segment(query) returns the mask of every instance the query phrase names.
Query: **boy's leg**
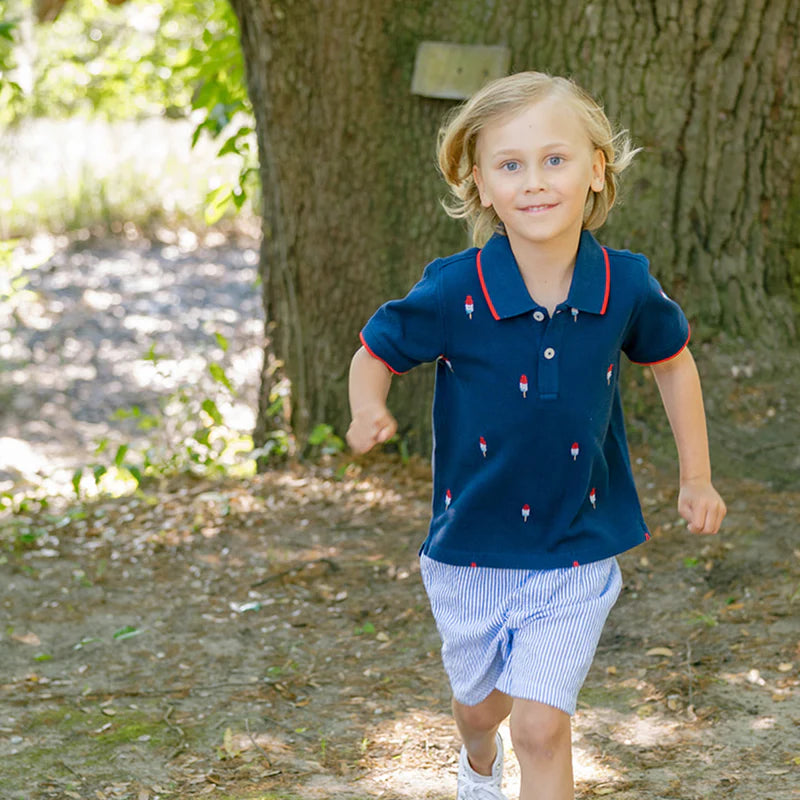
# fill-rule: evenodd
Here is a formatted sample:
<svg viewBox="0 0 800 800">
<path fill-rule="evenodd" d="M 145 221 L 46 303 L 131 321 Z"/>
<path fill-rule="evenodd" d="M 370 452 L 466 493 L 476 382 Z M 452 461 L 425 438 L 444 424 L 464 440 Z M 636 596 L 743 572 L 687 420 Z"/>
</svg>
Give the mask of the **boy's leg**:
<svg viewBox="0 0 800 800">
<path fill-rule="evenodd" d="M 557 708 L 534 701 L 515 698 L 511 715 L 511 737 L 515 754 L 520 764 L 521 774 L 520 800 L 574 800 L 571 741 L 571 720 L 567 713 Z"/>
<path fill-rule="evenodd" d="M 453 698 L 453 713 L 460 734 L 468 755 L 470 764 L 477 774 L 490 776 L 496 753 L 495 735 L 500 724 L 511 712 L 513 700 L 507 695 L 494 689 L 485 700 L 474 706 L 463 705 Z"/>
</svg>

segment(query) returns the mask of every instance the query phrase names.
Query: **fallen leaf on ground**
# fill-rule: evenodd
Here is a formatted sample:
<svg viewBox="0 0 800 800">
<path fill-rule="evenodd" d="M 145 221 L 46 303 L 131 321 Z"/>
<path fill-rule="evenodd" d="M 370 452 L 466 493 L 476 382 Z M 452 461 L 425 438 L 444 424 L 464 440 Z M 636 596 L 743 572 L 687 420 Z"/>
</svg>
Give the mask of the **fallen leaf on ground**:
<svg viewBox="0 0 800 800">
<path fill-rule="evenodd" d="M 673 652 L 670 648 L 664 647 L 656 647 L 649 649 L 646 653 L 647 656 L 660 656 L 671 657 L 675 654 Z"/>
<path fill-rule="evenodd" d="M 24 644 L 33 645 L 40 645 L 41 643 L 40 639 L 34 632 L 29 632 L 25 634 L 12 634 L 11 638 L 16 641 Z"/>
</svg>

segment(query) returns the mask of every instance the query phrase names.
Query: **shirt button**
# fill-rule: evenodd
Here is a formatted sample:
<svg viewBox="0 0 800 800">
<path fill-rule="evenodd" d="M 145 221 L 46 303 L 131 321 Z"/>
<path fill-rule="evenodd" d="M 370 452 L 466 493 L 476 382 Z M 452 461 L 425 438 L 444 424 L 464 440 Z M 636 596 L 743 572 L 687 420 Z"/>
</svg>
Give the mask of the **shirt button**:
<svg viewBox="0 0 800 800">
<path fill-rule="evenodd" d="M 533 317 L 535 320 L 540 322 L 544 320 L 545 316 L 543 312 L 539 310 L 538 310 L 533 313 Z"/>
<path fill-rule="evenodd" d="M 549 347 L 544 350 L 543 356 L 544 354 L 545 359 L 550 360 L 555 357 L 555 350 L 551 347 Z"/>
</svg>

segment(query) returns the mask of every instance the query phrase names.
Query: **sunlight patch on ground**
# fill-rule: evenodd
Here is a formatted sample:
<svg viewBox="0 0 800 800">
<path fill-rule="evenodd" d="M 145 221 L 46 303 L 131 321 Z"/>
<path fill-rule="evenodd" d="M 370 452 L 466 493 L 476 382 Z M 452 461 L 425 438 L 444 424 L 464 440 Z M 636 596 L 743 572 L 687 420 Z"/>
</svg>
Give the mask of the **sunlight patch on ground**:
<svg viewBox="0 0 800 800">
<path fill-rule="evenodd" d="M 160 359 L 157 364 L 150 361 L 136 361 L 127 368 L 119 368 L 120 374 L 129 376 L 140 386 L 168 392 L 189 381 L 196 382 L 205 371 L 207 365 L 204 357 L 199 355 L 195 356 L 187 355 L 179 359 Z"/>
<path fill-rule="evenodd" d="M 404 798 L 429 798 L 452 797 L 455 792 L 460 746 L 452 716 L 416 710 L 398 719 L 388 720 L 376 726 L 371 733 L 365 755 L 367 761 L 373 753 L 376 762 L 366 773 L 364 781 L 381 787 L 389 797 Z M 576 737 L 573 756 L 575 783 L 610 789 L 623 778 L 619 772 L 607 765 Z M 508 722 L 504 722 L 500 729 L 505 751 L 503 789 L 510 798 L 518 796 L 520 788 L 520 771 L 514 752 Z"/>
<path fill-rule="evenodd" d="M 12 469 L 20 473 L 27 478 L 34 476 L 48 465 L 47 459 L 40 455 L 28 442 L 10 437 L 0 437 L 0 470 Z"/>
<path fill-rule="evenodd" d="M 597 754 L 579 741 L 574 741 L 573 748 L 573 766 L 575 782 L 579 784 L 604 785 L 612 785 L 623 777 L 619 772 L 603 762 Z"/>
</svg>

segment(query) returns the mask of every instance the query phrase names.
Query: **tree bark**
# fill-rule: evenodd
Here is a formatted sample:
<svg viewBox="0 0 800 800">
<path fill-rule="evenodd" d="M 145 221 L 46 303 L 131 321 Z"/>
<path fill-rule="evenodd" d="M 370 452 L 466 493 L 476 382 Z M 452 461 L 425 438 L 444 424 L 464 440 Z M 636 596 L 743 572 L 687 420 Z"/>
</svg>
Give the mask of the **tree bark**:
<svg viewBox="0 0 800 800">
<path fill-rule="evenodd" d="M 301 442 L 315 423 L 328 422 L 343 432 L 347 421 L 346 375 L 360 327 L 383 300 L 404 295 L 430 260 L 469 245 L 467 231 L 438 208 L 446 189 L 435 168 L 436 134 L 443 115 L 454 103 L 409 94 L 416 47 L 423 40 L 508 45 L 514 70 L 533 69 L 571 76 L 603 102 L 610 117 L 625 126 L 645 149 L 623 177 L 622 203 L 599 236 L 606 243 L 647 253 L 655 274 L 688 311 L 696 339 L 725 333 L 785 342 L 796 338 L 800 292 L 800 247 L 796 221 L 800 216 L 800 139 L 797 129 L 800 83 L 797 52 L 800 6 L 791 0 L 695 0 L 538 3 L 534 0 L 384 0 L 367 4 L 360 0 L 230 0 L 240 22 L 249 91 L 256 114 L 264 201 L 262 268 L 264 303 L 273 343 L 292 383 L 293 424 Z M 412 449 L 429 445 L 430 370 L 423 368 L 396 380 L 390 401 Z"/>
</svg>

